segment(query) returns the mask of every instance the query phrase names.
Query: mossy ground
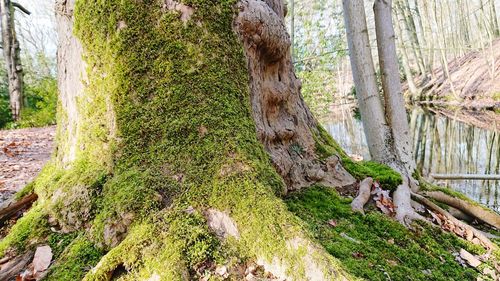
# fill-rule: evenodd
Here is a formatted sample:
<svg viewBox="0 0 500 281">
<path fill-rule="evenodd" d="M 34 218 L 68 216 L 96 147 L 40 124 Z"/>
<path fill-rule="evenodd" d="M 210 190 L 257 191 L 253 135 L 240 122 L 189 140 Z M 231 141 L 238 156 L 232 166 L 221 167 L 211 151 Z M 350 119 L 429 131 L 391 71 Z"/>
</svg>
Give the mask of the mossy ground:
<svg viewBox="0 0 500 281">
<path fill-rule="evenodd" d="M 290 195 L 286 200 L 289 210 L 305 221 L 310 231 L 329 253 L 340 260 L 345 267 L 352 275 L 370 280 L 476 280 L 478 273 L 474 269 L 462 267 L 455 259 L 452 253 L 464 248 L 474 252 L 477 248 L 451 234 L 427 226 L 415 225 L 416 231 L 410 231 L 395 221 L 376 211 L 370 212 L 364 216 L 358 213 L 352 213 L 350 205 L 351 199 L 342 198 L 331 188 L 316 186 L 299 193 Z M 335 221 L 336 226 L 328 225 L 330 220 Z"/>
</svg>

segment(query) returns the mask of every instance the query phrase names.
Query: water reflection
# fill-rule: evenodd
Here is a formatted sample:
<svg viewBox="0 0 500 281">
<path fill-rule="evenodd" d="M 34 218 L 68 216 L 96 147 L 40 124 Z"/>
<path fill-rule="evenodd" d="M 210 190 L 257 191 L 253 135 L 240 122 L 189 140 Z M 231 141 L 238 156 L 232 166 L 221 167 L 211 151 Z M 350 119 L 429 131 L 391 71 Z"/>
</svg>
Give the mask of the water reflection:
<svg viewBox="0 0 500 281">
<path fill-rule="evenodd" d="M 470 125 L 442 116 L 435 115 L 420 109 L 413 109 L 410 114 L 410 126 L 413 133 L 415 158 L 418 168 L 425 177 L 432 173 L 453 174 L 462 173 L 479 174 L 500 174 L 500 132 L 492 130 L 487 130 Z M 337 115 L 324 123 L 326 129 L 339 143 L 345 149 L 347 153 L 360 155 L 365 159 L 370 159 L 361 121 L 354 118 L 350 108 L 342 108 L 337 111 Z M 445 181 L 441 183 L 465 194 L 478 201 L 500 212 L 499 198 L 500 186 L 500 181 L 478 181 L 464 180 L 462 181 Z"/>
</svg>

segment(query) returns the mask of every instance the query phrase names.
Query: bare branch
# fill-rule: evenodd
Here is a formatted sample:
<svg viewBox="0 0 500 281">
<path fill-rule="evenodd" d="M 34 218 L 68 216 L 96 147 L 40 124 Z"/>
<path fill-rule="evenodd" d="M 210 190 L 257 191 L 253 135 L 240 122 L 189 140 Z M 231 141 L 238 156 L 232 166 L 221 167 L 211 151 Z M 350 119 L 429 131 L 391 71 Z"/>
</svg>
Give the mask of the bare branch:
<svg viewBox="0 0 500 281">
<path fill-rule="evenodd" d="M 20 4 L 16 2 L 11 2 L 12 6 L 17 8 L 21 11 L 27 15 L 29 15 L 32 13 Z"/>
</svg>

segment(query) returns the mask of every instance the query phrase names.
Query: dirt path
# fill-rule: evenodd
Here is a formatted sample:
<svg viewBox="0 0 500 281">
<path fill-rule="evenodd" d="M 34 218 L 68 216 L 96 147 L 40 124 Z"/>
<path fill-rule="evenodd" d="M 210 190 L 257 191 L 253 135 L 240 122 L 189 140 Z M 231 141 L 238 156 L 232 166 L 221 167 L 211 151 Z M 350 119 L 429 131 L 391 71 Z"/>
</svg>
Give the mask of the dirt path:
<svg viewBox="0 0 500 281">
<path fill-rule="evenodd" d="M 43 166 L 49 159 L 53 149 L 53 143 L 55 132 L 55 126 L 50 127 L 13 130 L 0 130 L 0 201 L 11 195 L 19 190 L 32 180 L 39 172 Z"/>
</svg>

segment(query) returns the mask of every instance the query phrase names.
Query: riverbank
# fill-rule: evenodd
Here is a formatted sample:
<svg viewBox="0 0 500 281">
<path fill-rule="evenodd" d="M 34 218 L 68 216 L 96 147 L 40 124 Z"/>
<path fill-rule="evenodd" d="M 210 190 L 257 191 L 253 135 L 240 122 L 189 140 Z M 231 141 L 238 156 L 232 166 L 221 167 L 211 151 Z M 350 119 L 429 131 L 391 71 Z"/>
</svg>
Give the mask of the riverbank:
<svg viewBox="0 0 500 281">
<path fill-rule="evenodd" d="M 434 69 L 430 74 L 428 73 L 415 77 L 414 81 L 420 92 L 419 94 L 408 94 L 409 99 L 415 103 L 424 103 L 427 105 L 443 107 L 452 107 L 470 110 L 485 110 L 500 111 L 500 38 L 479 50 L 469 52 L 462 56 L 451 59 L 446 66 L 442 66 Z M 406 84 L 403 89 L 408 90 Z"/>
</svg>

